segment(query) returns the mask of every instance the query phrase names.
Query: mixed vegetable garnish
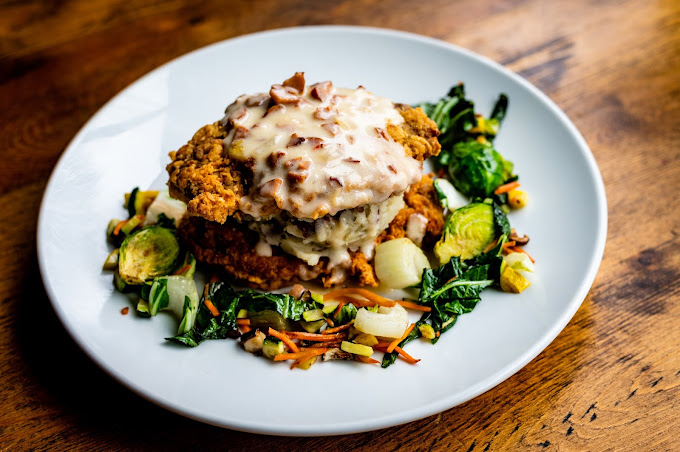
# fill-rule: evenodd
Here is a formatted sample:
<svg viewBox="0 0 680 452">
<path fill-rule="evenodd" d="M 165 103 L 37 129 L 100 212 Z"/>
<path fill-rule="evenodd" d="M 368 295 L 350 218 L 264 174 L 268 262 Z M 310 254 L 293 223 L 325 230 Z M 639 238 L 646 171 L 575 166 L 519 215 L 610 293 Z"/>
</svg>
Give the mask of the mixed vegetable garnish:
<svg viewBox="0 0 680 452">
<path fill-rule="evenodd" d="M 106 259 L 103 269 L 113 271 L 114 286 L 118 291 L 135 295 L 138 315 L 152 318 L 160 311 L 171 311 L 180 321 L 177 334 L 166 340 L 193 347 L 208 339 L 237 338 L 246 351 L 277 361 L 293 360 L 291 367 L 307 369 L 318 360 L 353 360 L 388 367 L 400 357 L 412 365 L 419 361 L 404 351 L 405 344 L 421 337 L 433 344 L 454 325 L 458 316 L 471 312 L 480 300 L 483 289 L 493 286 L 507 292 L 520 293 L 530 285 L 524 274 L 534 270 L 533 260 L 522 247 L 528 243 L 528 236 L 520 236 L 511 228 L 507 215 L 511 209 L 524 207 L 529 199 L 521 189 L 511 163 L 492 146 L 508 108 L 508 98 L 502 93 L 488 118 L 476 114 L 473 102 L 466 98 L 463 84 L 457 84 L 438 102 L 419 105 L 439 127 L 442 150 L 434 163 L 440 177 L 434 181 L 435 190 L 447 217 L 443 235 L 433 249 L 435 269 L 423 250 L 406 237 L 380 243 L 375 250 L 374 267 L 381 284 L 388 289 L 417 288 L 417 299 L 391 300 L 362 288 L 341 288 L 322 294 L 296 284 L 286 293 L 265 293 L 253 290 L 237 290 L 227 283 L 214 278 L 204 286 L 200 298 L 194 279 L 196 259 L 183 249 L 177 238 L 176 226 L 186 210 L 184 204 L 171 198 L 166 192 L 132 190 L 125 198 L 129 219 L 112 220 L 107 231 L 108 239 L 116 248 Z M 420 319 L 410 324 L 409 311 L 420 314 Z M 372 358 L 376 352 L 383 352 L 381 361 Z"/>
</svg>

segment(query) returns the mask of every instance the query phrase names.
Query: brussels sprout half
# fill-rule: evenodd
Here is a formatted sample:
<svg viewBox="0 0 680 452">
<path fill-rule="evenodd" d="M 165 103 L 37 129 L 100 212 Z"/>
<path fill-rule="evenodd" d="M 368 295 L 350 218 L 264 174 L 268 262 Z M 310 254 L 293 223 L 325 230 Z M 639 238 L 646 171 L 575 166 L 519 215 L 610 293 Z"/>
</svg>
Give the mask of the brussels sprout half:
<svg viewBox="0 0 680 452">
<path fill-rule="evenodd" d="M 455 210 L 447 220 L 442 237 L 439 242 L 435 245 L 434 252 L 442 264 L 447 262 L 455 255 L 465 261 L 479 254 L 492 243 L 496 236 L 496 229 L 494 218 L 493 205 L 485 203 L 472 203 L 464 207 Z"/>
<path fill-rule="evenodd" d="M 127 284 L 140 285 L 157 276 L 166 275 L 172 271 L 176 264 L 180 251 L 180 247 L 175 235 L 171 230 L 157 226 L 148 226 L 127 237 L 121 245 L 119 256 L 119 272 L 121 277 Z"/>
</svg>

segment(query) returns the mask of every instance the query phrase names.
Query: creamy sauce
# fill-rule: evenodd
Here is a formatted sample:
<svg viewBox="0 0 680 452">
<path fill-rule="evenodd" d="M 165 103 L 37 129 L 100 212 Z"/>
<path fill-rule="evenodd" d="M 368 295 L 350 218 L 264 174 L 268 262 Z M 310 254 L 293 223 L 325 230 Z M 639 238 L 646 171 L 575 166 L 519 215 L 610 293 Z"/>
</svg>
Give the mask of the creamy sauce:
<svg viewBox="0 0 680 452">
<path fill-rule="evenodd" d="M 224 141 L 230 158 L 244 162 L 253 170 L 253 182 L 249 192 L 241 198 L 239 210 L 257 220 L 271 217 L 282 211 L 287 211 L 298 219 L 315 219 L 368 204 L 381 203 L 394 194 L 403 192 L 421 178 L 421 163 L 407 156 L 402 146 L 394 141 L 387 132 L 387 124 L 403 124 L 403 119 L 390 100 L 373 95 L 362 87 L 355 89 L 336 88 L 329 82 L 304 87 L 304 80 L 300 74 L 297 85 L 274 85 L 268 94 L 243 95 L 227 108 L 223 122 L 229 131 Z"/>
</svg>

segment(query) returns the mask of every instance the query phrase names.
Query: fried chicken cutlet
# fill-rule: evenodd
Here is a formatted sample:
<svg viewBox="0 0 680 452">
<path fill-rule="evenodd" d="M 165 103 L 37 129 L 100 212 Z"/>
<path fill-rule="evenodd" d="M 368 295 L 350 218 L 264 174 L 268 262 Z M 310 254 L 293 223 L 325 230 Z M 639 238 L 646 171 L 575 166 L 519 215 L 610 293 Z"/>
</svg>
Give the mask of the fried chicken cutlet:
<svg viewBox="0 0 680 452">
<path fill-rule="evenodd" d="M 235 279 L 263 289 L 273 289 L 299 281 L 318 280 L 328 287 L 342 282 L 348 277 L 354 277 L 361 285 L 378 285 L 371 262 L 374 246 L 381 241 L 408 236 L 416 242 L 431 241 L 442 233 L 443 217 L 429 177 L 422 177 L 422 161 L 440 150 L 436 125 L 422 111 L 375 96 L 361 87 L 354 90 L 334 87 L 330 81 L 305 87 L 303 73 L 297 73 L 281 85 L 273 85 L 268 94 L 243 95 L 228 107 L 222 120 L 201 128 L 187 145 L 170 154 L 172 161 L 168 166 L 170 195 L 187 203 L 187 216 L 180 225 L 180 236 L 200 261 L 219 266 Z"/>
</svg>

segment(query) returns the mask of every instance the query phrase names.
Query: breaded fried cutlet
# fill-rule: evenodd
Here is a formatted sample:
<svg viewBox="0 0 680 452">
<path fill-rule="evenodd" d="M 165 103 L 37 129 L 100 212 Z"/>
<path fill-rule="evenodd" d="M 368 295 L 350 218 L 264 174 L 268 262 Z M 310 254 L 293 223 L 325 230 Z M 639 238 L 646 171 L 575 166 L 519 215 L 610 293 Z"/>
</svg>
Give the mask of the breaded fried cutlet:
<svg viewBox="0 0 680 452">
<path fill-rule="evenodd" d="M 273 289 L 301 281 L 316 280 L 328 288 L 351 278 L 361 285 L 378 286 L 372 262 L 374 247 L 381 242 L 406 236 L 418 244 L 431 244 L 441 233 L 444 222 L 431 177 L 422 175 L 423 160 L 440 152 L 437 126 L 422 111 L 375 95 L 360 86 L 355 89 L 334 87 L 330 81 L 306 86 L 303 73 L 298 72 L 280 85 L 272 85 L 269 92 L 240 96 L 228 106 L 222 120 L 201 128 L 185 146 L 169 154 L 172 160 L 168 167 L 170 195 L 187 203 L 187 213 L 179 228 L 180 237 L 199 261 L 219 267 L 236 281 L 264 289 Z"/>
<path fill-rule="evenodd" d="M 240 198 L 246 192 L 245 177 L 249 172 L 247 165 L 229 158 L 223 142 L 228 132 L 220 121 L 200 128 L 189 142 L 177 151 L 169 153 L 172 161 L 167 167 L 169 175 L 168 187 L 171 196 L 187 203 L 187 215 L 198 216 L 221 224 L 238 211 Z M 422 161 L 431 156 L 438 155 L 441 147 L 437 139 L 439 132 L 434 122 L 428 118 L 420 108 L 415 108 L 399 103 L 396 108 L 404 119 L 404 123 L 400 125 L 389 125 L 387 131 L 394 140 L 403 146 L 407 155 L 417 160 Z"/>
<path fill-rule="evenodd" d="M 333 269 L 328 267 L 328 259 L 322 259 L 316 266 L 309 266 L 306 262 L 279 249 L 274 249 L 272 256 L 261 256 L 254 250 L 259 240 L 259 235 L 231 217 L 224 225 L 198 217 L 188 216 L 180 223 L 178 231 L 181 240 L 199 261 L 209 264 L 216 270 L 227 272 L 236 282 L 261 289 L 270 290 L 288 286 L 299 281 L 315 280 L 328 287 L 337 283 L 331 280 Z M 432 177 L 426 174 L 420 182 L 411 187 L 404 197 L 406 205 L 378 238 L 377 243 L 406 236 L 406 230 L 409 216 L 419 214 L 427 218 L 427 230 L 424 240 L 424 244 L 432 244 L 441 235 L 444 224 L 444 218 L 434 190 Z M 363 286 L 377 286 L 379 282 L 375 274 L 372 264 L 362 252 L 356 252 L 351 255 L 351 266 L 347 271 L 346 276 Z"/>
</svg>

